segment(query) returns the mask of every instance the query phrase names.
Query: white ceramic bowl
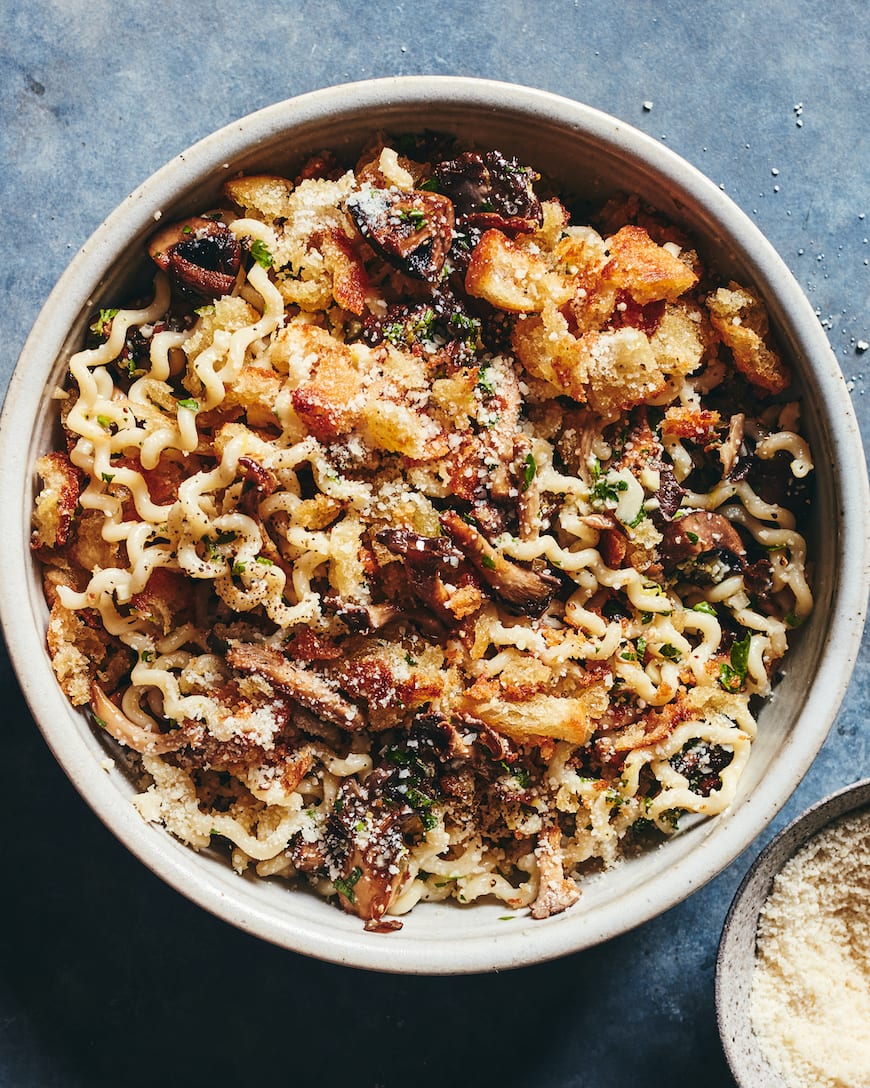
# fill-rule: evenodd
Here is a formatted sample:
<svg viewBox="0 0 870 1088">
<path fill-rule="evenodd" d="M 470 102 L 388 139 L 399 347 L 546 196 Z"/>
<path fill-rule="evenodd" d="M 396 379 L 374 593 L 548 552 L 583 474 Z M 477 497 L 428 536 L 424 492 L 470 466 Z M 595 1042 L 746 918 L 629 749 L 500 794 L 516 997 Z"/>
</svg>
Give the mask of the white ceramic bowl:
<svg viewBox="0 0 870 1088">
<path fill-rule="evenodd" d="M 12 377 L 0 426 L 0 507 L 4 514 L 0 544 L 0 611 L 10 654 L 29 705 L 52 750 L 81 794 L 116 835 L 159 876 L 200 905 L 249 932 L 289 948 L 328 960 L 380 970 L 428 973 L 470 972 L 519 966 L 579 950 L 626 931 L 685 898 L 728 864 L 772 818 L 805 773 L 830 728 L 855 660 L 867 599 L 868 490 L 859 434 L 841 373 L 814 312 L 783 262 L 747 217 L 711 182 L 665 147 L 610 116 L 545 92 L 473 79 L 410 76 L 325 89 L 264 109 L 209 136 L 162 168 L 121 204 L 78 253 L 46 302 Z M 818 486 L 812 547 L 817 611 L 787 659 L 787 677 L 760 716 L 760 735 L 734 805 L 726 815 L 691 827 L 666 845 L 589 882 L 577 907 L 545 921 L 501 920 L 503 905 L 421 905 L 406 919 L 403 930 L 389 936 L 365 933 L 359 921 L 302 890 L 290 890 L 282 883 L 241 879 L 217 856 L 193 853 L 161 830 L 144 824 L 129 803 L 135 789 L 119 768 L 108 775 L 100 766 L 106 744 L 68 704 L 55 683 L 44 646 L 47 612 L 28 546 L 34 459 L 57 441 L 49 397 L 96 306 L 115 304 L 129 293 L 157 212 L 167 222 L 212 204 L 225 177 L 239 170 L 292 170 L 306 154 L 328 148 L 349 156 L 374 130 L 419 131 L 426 126 L 508 152 L 560 178 L 563 190 L 600 200 L 614 190 L 636 192 L 695 235 L 720 271 L 757 288 L 806 397 L 805 427 L 816 457 Z"/>
<path fill-rule="evenodd" d="M 870 808 L 870 779 L 866 779 L 836 792 L 813 805 L 779 832 L 759 855 L 745 876 L 735 896 L 724 925 L 717 958 L 716 979 L 716 1002 L 719 1031 L 728 1062 L 739 1088 L 787 1088 L 785 1080 L 769 1063 L 752 1027 L 751 992 L 756 953 L 756 937 L 760 914 L 772 889 L 773 880 L 791 858 L 818 833 L 838 819 Z"/>
</svg>

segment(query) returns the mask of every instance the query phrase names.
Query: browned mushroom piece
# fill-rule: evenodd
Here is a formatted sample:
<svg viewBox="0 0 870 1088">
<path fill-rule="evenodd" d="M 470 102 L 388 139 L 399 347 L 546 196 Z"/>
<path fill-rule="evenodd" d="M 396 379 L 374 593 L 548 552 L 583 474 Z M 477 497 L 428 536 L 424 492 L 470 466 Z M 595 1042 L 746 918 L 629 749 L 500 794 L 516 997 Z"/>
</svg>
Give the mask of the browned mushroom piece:
<svg viewBox="0 0 870 1088">
<path fill-rule="evenodd" d="M 224 224 L 202 217 L 193 217 L 164 227 L 153 236 L 148 246 L 149 256 L 177 285 L 197 295 L 214 298 L 230 293 L 234 288 L 241 261 L 241 247 L 235 236 Z"/>
<path fill-rule="evenodd" d="M 434 172 L 433 178 L 439 192 L 449 197 L 453 203 L 458 220 L 464 226 L 472 226 L 481 230 L 498 229 L 509 233 L 532 232 L 542 225 L 543 219 L 541 204 L 533 189 L 533 183 L 539 177 L 531 168 L 523 167 L 514 159 L 508 159 L 496 150 L 482 153 L 466 152 L 451 160 L 439 163 Z"/>
<path fill-rule="evenodd" d="M 407 850 L 402 830 L 402 824 L 407 815 L 403 807 L 391 803 L 382 796 L 382 786 L 390 771 L 374 771 L 362 786 L 355 779 L 345 779 L 340 788 L 330 816 L 327 840 L 331 859 L 340 870 L 340 876 L 333 881 L 343 909 L 369 922 L 378 923 L 394 900 L 403 880 Z"/>
<path fill-rule="evenodd" d="M 347 731 L 354 731 L 366 727 L 365 719 L 360 709 L 332 688 L 317 674 L 292 664 L 276 649 L 270 646 L 255 644 L 240 644 L 229 648 L 226 657 L 228 664 L 239 671 L 264 677 L 278 690 L 326 721 L 334 724 Z"/>
<path fill-rule="evenodd" d="M 662 529 L 661 556 L 664 567 L 672 571 L 678 569 L 693 581 L 705 583 L 718 582 L 728 573 L 745 568 L 746 552 L 743 542 L 734 526 L 724 516 L 708 511 L 698 511 L 666 524 Z"/>
<path fill-rule="evenodd" d="M 537 896 L 530 909 L 532 917 L 538 919 L 546 918 L 563 911 L 574 904 L 580 897 L 580 891 L 575 882 L 565 877 L 560 847 L 561 832 L 557 826 L 551 826 L 540 833 L 538 845 L 534 852 L 538 867 L 539 886 Z"/>
<path fill-rule="evenodd" d="M 410 277 L 432 283 L 437 282 L 453 238 L 454 215 L 452 203 L 447 197 L 432 192 L 367 187 L 352 194 L 347 201 L 347 207 L 360 233 L 383 258 Z"/>
<path fill-rule="evenodd" d="M 242 455 L 238 458 L 238 463 L 244 474 L 246 480 L 252 483 L 257 492 L 266 496 L 272 494 L 278 486 L 278 479 L 273 471 L 266 468 L 254 459 L 246 455 Z"/>
<path fill-rule="evenodd" d="M 551 574 L 538 572 L 520 566 L 507 558 L 489 543 L 483 535 L 454 512 L 449 511 L 441 516 L 441 523 L 455 544 L 474 567 L 482 578 L 502 600 L 514 606 L 523 613 L 532 616 L 540 615 L 546 608 L 561 583 Z"/>
<path fill-rule="evenodd" d="M 368 634 L 385 626 L 403 613 L 397 606 L 387 602 L 376 604 L 366 604 L 344 601 L 336 595 L 329 595 L 323 599 L 324 610 L 333 614 L 345 624 L 349 631 L 356 634 Z"/>
<path fill-rule="evenodd" d="M 730 420 L 728 435 L 718 451 L 724 475 L 729 477 L 737 462 L 743 441 L 745 417 L 743 413 L 736 413 Z"/>
<path fill-rule="evenodd" d="M 458 618 L 456 612 L 450 607 L 452 595 L 460 580 L 463 566 L 468 570 L 463 554 L 445 537 L 425 537 L 406 529 L 380 530 L 375 539 L 392 553 L 404 558 L 404 569 L 415 596 L 428 608 L 432 610 L 440 621 L 449 626 L 454 626 Z"/>
</svg>

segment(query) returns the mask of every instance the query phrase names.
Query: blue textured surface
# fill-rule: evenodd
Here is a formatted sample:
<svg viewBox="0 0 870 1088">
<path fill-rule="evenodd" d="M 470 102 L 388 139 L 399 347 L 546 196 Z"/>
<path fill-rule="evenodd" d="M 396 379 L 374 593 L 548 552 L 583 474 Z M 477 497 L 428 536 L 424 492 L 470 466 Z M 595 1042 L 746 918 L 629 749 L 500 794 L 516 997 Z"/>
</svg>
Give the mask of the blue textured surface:
<svg viewBox="0 0 870 1088">
<path fill-rule="evenodd" d="M 374 5 L 363 0 L 299 0 L 219 5 L 203 0 L 147 6 L 126 0 L 7 0 L 0 9 L 0 212 L 4 228 L 0 269 L 0 379 L 4 390 L 21 346 L 48 292 L 77 248 L 125 195 L 176 152 L 234 118 L 298 92 L 371 76 L 421 73 L 477 75 L 533 85 L 584 101 L 642 128 L 702 168 L 755 219 L 791 267 L 819 313 L 851 388 L 866 444 L 870 436 L 870 403 L 859 341 L 870 340 L 870 199 L 867 192 L 870 17 L 866 0 L 681 3 L 480 0 L 474 6 L 451 0 Z M 331 967 L 267 946 L 207 916 L 150 875 L 97 821 L 56 766 L 26 710 L 4 652 L 0 657 L 6 826 L 0 934 L 0 1087 L 290 1082 L 388 1088 L 455 1081 L 557 1088 L 655 1088 L 694 1080 L 712 1088 L 731 1084 L 716 1032 L 713 992 L 714 953 L 730 899 L 753 857 L 774 831 L 821 795 L 870 773 L 867 716 L 870 687 L 870 641 L 866 637 L 858 668 L 830 738 L 800 788 L 766 834 L 722 875 L 683 904 L 631 933 L 583 954 L 505 975 L 451 979 L 395 978 Z"/>
</svg>

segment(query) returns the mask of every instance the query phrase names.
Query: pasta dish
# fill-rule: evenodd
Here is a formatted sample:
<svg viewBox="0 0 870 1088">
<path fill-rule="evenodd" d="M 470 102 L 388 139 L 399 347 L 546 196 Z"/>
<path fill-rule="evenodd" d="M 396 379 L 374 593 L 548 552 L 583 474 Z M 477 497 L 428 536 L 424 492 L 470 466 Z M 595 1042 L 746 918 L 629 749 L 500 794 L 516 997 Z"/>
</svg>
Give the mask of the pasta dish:
<svg viewBox="0 0 870 1088">
<path fill-rule="evenodd" d="M 157 230 L 148 246 L 154 282 L 146 297 L 98 312 L 55 397 L 65 442 L 39 460 L 33 538 L 50 610 L 46 643 L 62 691 L 135 760 L 139 813 L 195 849 L 225 848 L 236 870 L 306 883 L 382 933 L 420 901 L 492 897 L 544 919 L 576 903 L 584 875 L 675 832 L 682 817 L 717 815 L 732 802 L 756 732 L 757 703 L 770 693 L 789 635 L 813 609 L 801 523 L 810 501 L 811 457 L 763 306 L 750 287 L 716 278 L 687 236 L 635 197 L 615 198 L 593 215 L 579 212 L 544 177 L 495 150 L 463 150 L 438 135 L 374 139 L 351 170 L 326 152 L 306 162 L 298 177 L 239 176 L 226 181 L 220 206 Z"/>
</svg>

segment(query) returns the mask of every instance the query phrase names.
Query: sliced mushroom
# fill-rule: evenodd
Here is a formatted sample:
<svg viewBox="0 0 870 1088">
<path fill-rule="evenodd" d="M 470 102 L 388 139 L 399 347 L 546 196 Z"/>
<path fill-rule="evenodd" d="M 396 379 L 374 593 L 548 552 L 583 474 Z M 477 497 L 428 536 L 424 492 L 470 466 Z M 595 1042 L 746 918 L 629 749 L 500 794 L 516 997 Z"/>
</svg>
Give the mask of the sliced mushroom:
<svg viewBox="0 0 870 1088">
<path fill-rule="evenodd" d="M 402 614 L 400 609 L 391 603 L 365 604 L 344 601 L 339 597 L 332 595 L 324 598 L 323 605 L 326 610 L 332 613 L 345 624 L 349 631 L 356 634 L 367 634 L 381 628 Z"/>
<path fill-rule="evenodd" d="M 729 477 L 737 461 L 743 441 L 745 416 L 743 413 L 738 413 L 731 417 L 727 438 L 718 451 L 724 475 Z"/>
<path fill-rule="evenodd" d="M 432 610 L 440 621 L 450 626 L 455 625 L 458 616 L 450 607 L 464 565 L 464 555 L 445 537 L 425 537 L 405 529 L 379 531 L 375 539 L 393 554 L 404 558 L 404 568 L 415 596 L 425 605 Z"/>
<path fill-rule="evenodd" d="M 322 678 L 315 673 L 292 664 L 277 650 L 269 646 L 253 644 L 240 644 L 230 648 L 226 656 L 230 666 L 243 672 L 262 676 L 276 688 L 315 714 L 347 731 L 354 731 L 366 727 L 365 719 L 359 708 L 330 687 Z"/>
<path fill-rule="evenodd" d="M 278 479 L 274 473 L 249 456 L 244 455 L 239 457 L 238 462 L 247 480 L 253 483 L 257 492 L 263 495 L 271 495 L 278 486 Z"/>
<path fill-rule="evenodd" d="M 383 786 L 391 771 L 373 771 L 362 785 L 353 779 L 345 779 L 340 788 L 330 817 L 327 838 L 330 855 L 341 871 L 341 876 L 334 881 L 342 909 L 372 923 L 378 923 L 395 898 L 403 879 L 407 849 L 402 832 L 402 824 L 407 814 L 402 807 L 389 802 L 383 795 Z"/>
<path fill-rule="evenodd" d="M 367 187 L 352 194 L 347 201 L 347 208 L 361 234 L 383 258 L 410 277 L 434 283 L 438 281 L 446 257 L 452 243 L 454 220 L 453 206 L 448 198 L 435 193 L 414 190 L 384 189 Z"/>
<path fill-rule="evenodd" d="M 441 516 L 441 523 L 453 541 L 477 571 L 482 579 L 491 587 L 502 600 L 517 607 L 523 613 L 532 616 L 540 615 L 546 608 L 560 584 L 558 579 L 547 573 L 539 573 L 519 565 L 504 557 L 500 551 L 492 546 L 481 533 L 454 512 L 449 511 Z"/>
<path fill-rule="evenodd" d="M 186 220 L 167 225 L 153 236 L 148 246 L 149 257 L 177 284 L 196 295 L 213 298 L 228 294 L 233 290 L 241 262 L 241 247 L 235 236 L 224 224 L 201 217 L 192 217 Z"/>
<path fill-rule="evenodd" d="M 743 570 L 747 552 L 736 528 L 724 516 L 708 511 L 698 511 L 663 526 L 660 552 L 665 568 L 671 570 L 679 569 L 694 581 L 705 583 L 721 581 L 725 574 L 733 570 Z"/>
<path fill-rule="evenodd" d="M 539 176 L 530 168 L 521 166 L 516 159 L 508 159 L 498 151 L 488 151 L 481 155 L 475 152 L 466 152 L 451 160 L 438 163 L 433 176 L 439 192 L 449 197 L 454 204 L 457 217 L 463 226 L 472 226 L 482 230 L 496 228 L 510 233 L 531 232 L 541 226 L 543 219 L 541 204 L 532 186 Z"/>
<path fill-rule="evenodd" d="M 561 839 L 561 831 L 556 825 L 541 831 L 538 843 L 534 853 L 538 868 L 539 883 L 537 896 L 530 909 L 532 917 L 538 919 L 546 918 L 563 911 L 574 904 L 580 897 L 580 892 L 576 884 L 564 876 L 560 845 Z"/>
<path fill-rule="evenodd" d="M 180 731 L 175 734 L 163 734 L 146 729 L 132 722 L 106 695 L 99 685 L 91 683 L 91 704 L 95 716 L 111 736 L 122 744 L 133 749 L 141 754 L 158 755 L 177 750 L 187 742 L 187 735 Z"/>
</svg>

